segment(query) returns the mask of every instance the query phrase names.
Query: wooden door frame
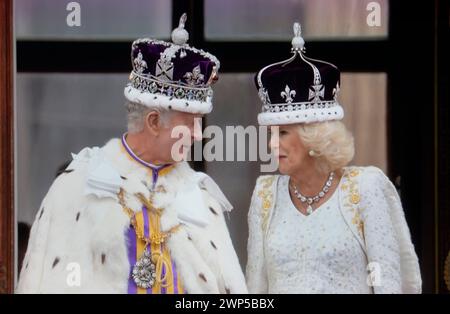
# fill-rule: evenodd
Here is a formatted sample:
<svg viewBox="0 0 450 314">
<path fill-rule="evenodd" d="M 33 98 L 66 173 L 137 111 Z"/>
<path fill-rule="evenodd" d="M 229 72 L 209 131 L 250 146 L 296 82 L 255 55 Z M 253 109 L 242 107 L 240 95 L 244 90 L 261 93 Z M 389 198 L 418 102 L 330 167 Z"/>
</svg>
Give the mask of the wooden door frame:
<svg viewBox="0 0 450 314">
<path fill-rule="evenodd" d="M 0 49 L 1 53 L 0 62 L 0 164 L 0 293 L 12 293 L 14 288 L 14 273 L 15 265 L 14 261 L 15 245 L 14 237 L 15 227 L 14 200 L 14 96 L 14 64 L 13 49 L 14 45 L 13 30 L 13 5 L 12 0 L 0 0 Z"/>
</svg>

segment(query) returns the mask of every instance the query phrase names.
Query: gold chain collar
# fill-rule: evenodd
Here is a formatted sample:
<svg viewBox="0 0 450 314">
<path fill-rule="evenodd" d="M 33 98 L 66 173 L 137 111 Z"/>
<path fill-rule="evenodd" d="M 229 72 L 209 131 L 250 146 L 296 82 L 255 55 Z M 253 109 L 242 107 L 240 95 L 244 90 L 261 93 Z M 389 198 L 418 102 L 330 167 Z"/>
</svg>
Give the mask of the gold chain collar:
<svg viewBox="0 0 450 314">
<path fill-rule="evenodd" d="M 138 225 L 136 221 L 135 212 L 126 205 L 124 197 L 125 191 L 121 188 L 118 194 L 119 203 L 122 207 L 124 211 L 130 219 L 130 221 L 134 229 L 135 229 L 136 235 L 139 239 L 145 242 L 147 246 L 151 244 L 156 244 L 158 245 L 164 243 L 169 236 L 174 233 L 178 231 L 181 226 L 182 225 L 178 224 L 168 230 L 164 232 L 160 231 L 160 219 L 163 209 L 155 208 L 152 204 L 150 200 L 148 200 L 140 193 L 135 194 L 138 198 L 144 205 L 147 209 L 155 213 L 157 217 L 157 228 L 154 232 L 150 237 L 145 237 L 144 231 Z"/>
</svg>

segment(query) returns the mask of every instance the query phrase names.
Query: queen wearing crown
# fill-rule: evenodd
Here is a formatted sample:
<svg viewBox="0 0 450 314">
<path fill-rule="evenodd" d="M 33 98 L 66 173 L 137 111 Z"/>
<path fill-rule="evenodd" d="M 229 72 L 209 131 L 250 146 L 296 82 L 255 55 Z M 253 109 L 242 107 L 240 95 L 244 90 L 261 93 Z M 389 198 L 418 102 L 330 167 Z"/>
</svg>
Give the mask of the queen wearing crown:
<svg viewBox="0 0 450 314">
<path fill-rule="evenodd" d="M 418 260 L 416 256 L 398 193 L 393 185 L 381 170 L 375 167 L 359 167 L 347 166 L 354 156 L 354 143 L 352 135 L 341 121 L 345 113 L 337 100 L 340 82 L 340 73 L 337 67 L 330 63 L 306 57 L 300 25 L 295 23 L 292 44 L 292 55 L 289 59 L 265 66 L 256 74 L 255 81 L 262 104 L 262 111 L 258 116 L 259 125 L 269 126 L 271 131 L 270 146 L 277 159 L 280 175 L 264 175 L 257 179 L 248 216 L 249 231 L 248 250 L 248 263 L 246 269 L 247 284 L 249 293 L 421 293 L 421 281 Z"/>
</svg>

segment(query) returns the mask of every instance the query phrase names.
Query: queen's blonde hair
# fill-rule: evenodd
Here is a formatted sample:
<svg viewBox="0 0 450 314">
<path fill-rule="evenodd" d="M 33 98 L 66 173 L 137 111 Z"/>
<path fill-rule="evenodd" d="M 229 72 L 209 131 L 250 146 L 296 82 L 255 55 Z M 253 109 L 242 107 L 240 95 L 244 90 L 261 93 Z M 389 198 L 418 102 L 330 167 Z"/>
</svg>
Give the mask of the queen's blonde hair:
<svg viewBox="0 0 450 314">
<path fill-rule="evenodd" d="M 326 122 L 321 122 L 306 124 L 300 124 L 298 127 L 298 132 L 302 141 L 308 152 L 313 152 L 312 157 L 316 158 L 316 165 L 318 170 L 323 173 L 327 173 L 339 170 L 346 166 L 354 158 L 354 139 L 351 133 L 341 121 L 324 121 Z"/>
</svg>

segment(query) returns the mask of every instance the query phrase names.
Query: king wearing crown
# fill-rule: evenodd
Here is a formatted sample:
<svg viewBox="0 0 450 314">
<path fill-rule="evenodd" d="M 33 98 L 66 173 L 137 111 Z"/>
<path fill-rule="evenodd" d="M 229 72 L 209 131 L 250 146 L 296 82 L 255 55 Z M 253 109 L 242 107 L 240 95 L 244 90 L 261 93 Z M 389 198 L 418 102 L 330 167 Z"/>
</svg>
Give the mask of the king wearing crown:
<svg viewBox="0 0 450 314">
<path fill-rule="evenodd" d="M 212 179 L 204 173 L 196 172 L 183 160 L 194 140 L 202 140 L 200 118 L 212 110 L 212 84 L 216 81 L 220 63 L 214 55 L 187 45 L 188 34 L 184 27 L 187 14 L 183 14 L 178 27 L 172 33 L 172 43 L 145 38 L 133 42 L 131 52 L 132 69 L 129 82 L 124 90 L 129 130 L 119 138 L 110 140 L 104 147 L 85 148 L 75 155 L 65 171 L 55 180 L 43 201 L 33 225 L 17 288 L 18 293 L 118 293 L 141 294 L 221 293 L 247 293 L 245 280 L 226 225 L 223 212 L 232 210 L 232 206 Z M 172 136 L 172 129 L 180 127 L 190 131 L 177 150 L 172 148 L 181 139 Z"/>
</svg>

